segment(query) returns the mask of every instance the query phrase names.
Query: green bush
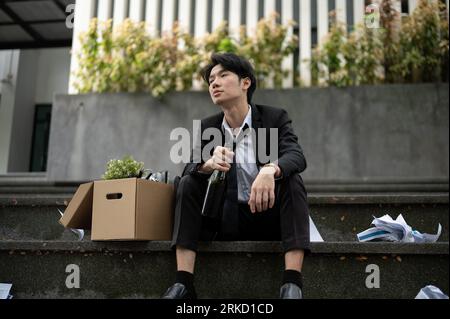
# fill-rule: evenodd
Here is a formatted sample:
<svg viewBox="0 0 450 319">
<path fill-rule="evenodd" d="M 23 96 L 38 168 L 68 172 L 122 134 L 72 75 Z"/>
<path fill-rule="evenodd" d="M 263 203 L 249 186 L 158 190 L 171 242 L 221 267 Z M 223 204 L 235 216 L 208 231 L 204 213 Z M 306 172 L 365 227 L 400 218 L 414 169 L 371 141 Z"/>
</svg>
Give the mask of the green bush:
<svg viewBox="0 0 450 319">
<path fill-rule="evenodd" d="M 411 16 L 401 19 L 399 15 L 395 10 L 391 0 L 384 0 L 381 7 L 381 29 L 371 29 L 359 24 L 350 34 L 346 32 L 346 25 L 333 22 L 329 32 L 321 47 L 314 48 L 311 60 L 311 66 L 313 85 L 327 85 L 342 86 L 366 84 L 405 82 L 424 82 L 448 80 L 448 59 L 449 47 L 448 22 L 446 15 L 445 4 L 427 0 L 420 0 L 417 7 Z"/>
<path fill-rule="evenodd" d="M 264 88 L 271 82 L 276 89 L 282 87 L 282 80 L 295 70 L 282 70 L 282 62 L 284 58 L 294 53 L 298 46 L 298 38 L 294 35 L 289 36 L 287 32 L 293 21 L 284 26 L 277 23 L 278 14 L 259 20 L 254 33 L 249 36 L 242 25 L 238 39 L 229 36 L 226 21 L 215 30 L 198 39 L 178 28 L 176 22 L 171 32 L 155 37 L 149 36 L 145 23 L 138 23 L 127 20 L 113 29 L 110 21 L 102 24 L 93 18 L 89 30 L 81 36 L 81 50 L 78 55 L 79 67 L 75 75 L 75 86 L 79 93 L 102 92 L 148 92 L 159 99 L 172 90 L 191 90 L 193 78 L 201 81 L 200 71 L 209 61 L 211 54 L 215 52 L 233 52 L 248 58 L 254 66 L 259 87 Z M 404 82 L 422 82 L 448 80 L 449 36 L 445 5 L 437 1 L 421 0 L 412 15 L 402 19 L 394 9 L 393 0 L 383 0 L 381 7 L 381 28 L 374 30 L 358 24 L 351 32 L 347 32 L 347 26 L 336 22 L 332 19 L 330 30 L 322 46 L 314 48 L 310 63 L 313 85 L 331 85 L 336 86 Z"/>
<path fill-rule="evenodd" d="M 383 30 L 377 29 L 368 29 L 361 25 L 356 26 L 355 30 L 347 35 L 346 25 L 334 21 L 331 26 L 330 31 L 322 46 L 318 47 L 313 50 L 311 62 L 312 78 L 312 84 L 321 86 L 328 85 L 341 87 L 350 85 L 371 84 L 379 83 L 383 81 L 383 72 L 381 72 L 383 57 L 383 44 L 381 41 Z"/>
<path fill-rule="evenodd" d="M 243 27 L 241 28 L 240 39 L 237 45 L 237 53 L 248 58 L 252 62 L 255 67 L 255 74 L 258 81 L 258 85 L 262 88 L 267 87 L 269 78 L 273 77 L 273 84 L 275 88 L 281 88 L 282 84 L 282 80 L 292 72 L 290 69 L 286 70 L 282 70 L 282 62 L 284 58 L 295 52 L 298 45 L 298 39 L 296 35 L 288 36 L 288 27 L 293 27 L 295 22 L 291 21 L 285 26 L 276 23 L 278 14 L 274 13 L 268 17 L 260 20 L 257 25 L 255 34 L 248 36 Z"/>
<path fill-rule="evenodd" d="M 171 33 L 166 34 L 161 37 L 152 38 L 148 34 L 145 23 L 137 23 L 127 20 L 113 30 L 110 21 L 101 24 L 94 18 L 88 31 L 80 37 L 82 45 L 79 55 L 79 65 L 78 72 L 74 74 L 76 78 L 75 87 L 79 93 L 100 92 L 148 92 L 158 98 L 172 90 L 183 90 L 191 88 L 193 75 L 197 70 L 197 66 L 199 62 L 193 39 L 190 35 L 179 30 L 178 26 L 175 24 Z M 184 47 L 179 46 L 180 42 Z"/>
<path fill-rule="evenodd" d="M 245 56 L 253 63 L 256 70 L 260 86 L 264 87 L 266 78 L 269 74 L 273 76 L 275 86 L 281 86 L 282 78 L 292 70 L 281 70 L 281 60 L 294 51 L 298 42 L 295 36 L 287 37 L 287 27 L 276 23 L 276 14 L 258 22 L 256 33 L 251 37 L 242 32 L 239 39 L 234 39 L 229 35 L 226 23 L 222 23 L 215 31 L 197 39 L 185 32 L 181 31 L 175 23 L 171 32 L 158 37 L 152 37 L 148 34 L 145 23 L 138 23 L 127 20 L 113 30 L 111 21 L 101 23 L 93 19 L 88 31 L 80 36 L 81 44 L 81 49 L 78 55 L 79 67 L 75 75 L 75 87 L 79 93 L 102 92 L 148 92 L 158 98 L 173 90 L 187 90 L 192 88 L 192 80 L 196 78 L 200 80 L 199 71 L 209 62 L 210 56 L 213 52 L 233 52 Z"/>
<path fill-rule="evenodd" d="M 111 160 L 107 163 L 106 172 L 102 176 L 103 180 L 121 179 L 126 178 L 141 177 L 144 171 L 144 163 L 135 161 L 132 156 L 126 156 L 121 160 L 115 159 Z"/>
<path fill-rule="evenodd" d="M 448 69 L 449 39 L 448 23 L 445 3 L 435 1 L 421 0 L 416 9 L 411 16 L 405 18 L 400 36 L 399 47 L 399 56 L 401 57 L 398 61 L 392 68 L 392 72 L 400 74 L 405 81 L 410 82 L 430 82 L 434 81 L 445 80 Z"/>
</svg>

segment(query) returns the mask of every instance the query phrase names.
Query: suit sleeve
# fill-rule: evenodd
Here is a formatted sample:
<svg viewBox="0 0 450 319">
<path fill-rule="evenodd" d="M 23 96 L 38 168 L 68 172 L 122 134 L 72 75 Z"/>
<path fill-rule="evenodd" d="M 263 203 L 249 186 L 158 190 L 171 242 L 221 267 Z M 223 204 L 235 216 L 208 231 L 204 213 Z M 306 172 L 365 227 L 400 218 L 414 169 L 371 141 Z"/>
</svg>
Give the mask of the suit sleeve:
<svg viewBox="0 0 450 319">
<path fill-rule="evenodd" d="M 283 178 L 295 173 L 301 173 L 306 169 L 307 165 L 306 160 L 301 147 L 298 142 L 298 138 L 295 134 L 292 127 L 292 122 L 285 110 L 283 110 L 277 122 L 278 130 L 278 141 L 279 139 L 278 151 L 279 157 L 277 163 L 281 170 Z"/>
<path fill-rule="evenodd" d="M 190 158 L 190 162 L 186 164 L 183 171 L 182 176 L 191 175 L 200 177 L 204 178 L 208 178 L 212 174 L 207 174 L 199 172 L 198 170 L 200 166 L 204 163 L 202 156 L 202 151 L 204 146 L 204 142 L 201 138 L 201 134 L 203 133 L 203 121 L 201 124 L 199 139 L 198 137 L 194 146 L 193 144 L 193 148 L 191 151 Z"/>
</svg>

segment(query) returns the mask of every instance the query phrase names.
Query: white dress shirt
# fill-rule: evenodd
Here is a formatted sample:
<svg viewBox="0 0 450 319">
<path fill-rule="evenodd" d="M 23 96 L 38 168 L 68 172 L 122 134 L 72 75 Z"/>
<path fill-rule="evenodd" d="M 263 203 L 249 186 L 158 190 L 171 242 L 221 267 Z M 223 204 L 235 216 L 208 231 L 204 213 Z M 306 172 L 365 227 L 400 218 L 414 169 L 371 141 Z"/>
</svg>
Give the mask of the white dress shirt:
<svg viewBox="0 0 450 319">
<path fill-rule="evenodd" d="M 252 128 L 252 117 L 251 106 L 248 104 L 248 112 L 242 124 L 239 129 L 235 129 L 235 134 L 233 134 L 233 130 L 227 122 L 224 115 L 222 125 L 223 133 L 228 132 L 225 136 L 225 145 L 230 145 L 230 141 L 231 137 L 236 143 L 235 155 L 236 159 L 236 170 L 238 185 L 238 201 L 241 203 L 248 203 L 251 192 L 251 187 L 255 179 L 259 172 L 256 161 L 255 150 L 253 146 L 252 133 L 250 129 L 246 130 L 248 128 Z"/>
</svg>

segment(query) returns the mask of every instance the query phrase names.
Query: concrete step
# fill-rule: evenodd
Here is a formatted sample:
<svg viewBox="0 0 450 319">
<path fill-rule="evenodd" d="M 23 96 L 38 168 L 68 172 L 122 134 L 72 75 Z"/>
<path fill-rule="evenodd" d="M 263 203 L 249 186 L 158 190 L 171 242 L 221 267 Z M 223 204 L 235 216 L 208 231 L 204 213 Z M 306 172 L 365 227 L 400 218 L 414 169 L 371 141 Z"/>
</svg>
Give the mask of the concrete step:
<svg viewBox="0 0 450 319">
<path fill-rule="evenodd" d="M 305 180 L 305 185 L 308 193 L 390 193 L 413 192 L 449 192 L 449 179 L 395 179 L 391 178 L 375 179 L 371 179 L 345 180 Z M 29 176 L 25 175 L 21 176 L 0 175 L 0 194 L 73 194 L 79 185 L 88 181 L 68 181 L 62 182 L 48 181 L 44 175 Z"/>
<path fill-rule="evenodd" d="M 449 233 L 448 203 L 449 203 L 448 193 L 427 193 L 345 194 L 309 194 L 308 201 L 312 218 L 325 241 L 356 241 L 356 234 L 370 227 L 373 216 L 379 217 L 388 213 L 394 218 L 401 213 L 410 225 L 421 232 L 435 233 L 439 222 L 444 229 L 439 241 L 448 241 Z M 57 209 L 64 211 L 66 205 L 70 200 L 72 194 L 32 194 L 0 194 L 0 240 L 74 240 L 74 235 L 69 231 L 64 229 L 58 222 L 60 215 Z"/>
<path fill-rule="evenodd" d="M 158 298 L 173 281 L 176 267 L 174 253 L 169 249 L 170 242 L 89 242 L 53 241 L 0 241 L 0 282 L 13 283 L 12 295 L 16 298 Z M 433 283 L 448 295 L 449 275 L 449 243 L 418 244 L 330 242 L 312 244 L 312 254 L 305 259 L 303 271 L 304 279 L 304 293 L 306 298 L 414 298 L 422 287 Z M 277 298 L 283 268 L 283 257 L 280 242 L 215 242 L 201 243 L 196 264 L 196 289 L 200 298 Z M 80 289 L 68 289 L 65 284 L 67 276 L 66 267 L 71 264 L 78 265 L 80 272 Z M 380 288 L 367 289 L 366 280 L 371 273 L 365 271 L 369 265 L 378 266 L 380 277 Z"/>
<path fill-rule="evenodd" d="M 19 178 L 40 178 L 47 179 L 47 173 L 45 172 L 14 172 L 12 173 L 0 174 L 0 180 L 4 179 Z"/>
<path fill-rule="evenodd" d="M 414 179 L 400 178 L 367 178 L 365 179 L 328 180 L 305 179 L 305 185 L 308 193 L 375 193 L 391 193 L 414 192 L 449 192 L 449 178 L 443 178 Z"/>
</svg>

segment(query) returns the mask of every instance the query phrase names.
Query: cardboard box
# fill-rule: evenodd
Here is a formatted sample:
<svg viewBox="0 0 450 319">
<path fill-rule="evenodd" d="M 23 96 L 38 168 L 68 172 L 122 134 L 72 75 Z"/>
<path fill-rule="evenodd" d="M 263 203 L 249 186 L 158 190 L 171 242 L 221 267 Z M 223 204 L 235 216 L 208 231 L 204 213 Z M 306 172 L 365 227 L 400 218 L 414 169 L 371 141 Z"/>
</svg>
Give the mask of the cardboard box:
<svg viewBox="0 0 450 319">
<path fill-rule="evenodd" d="M 96 181 L 80 185 L 65 211 L 64 216 L 59 220 L 64 227 L 83 229 L 91 229 L 91 240 L 171 240 L 172 236 L 174 208 L 174 189 L 173 185 L 134 178 L 113 180 Z"/>
</svg>

